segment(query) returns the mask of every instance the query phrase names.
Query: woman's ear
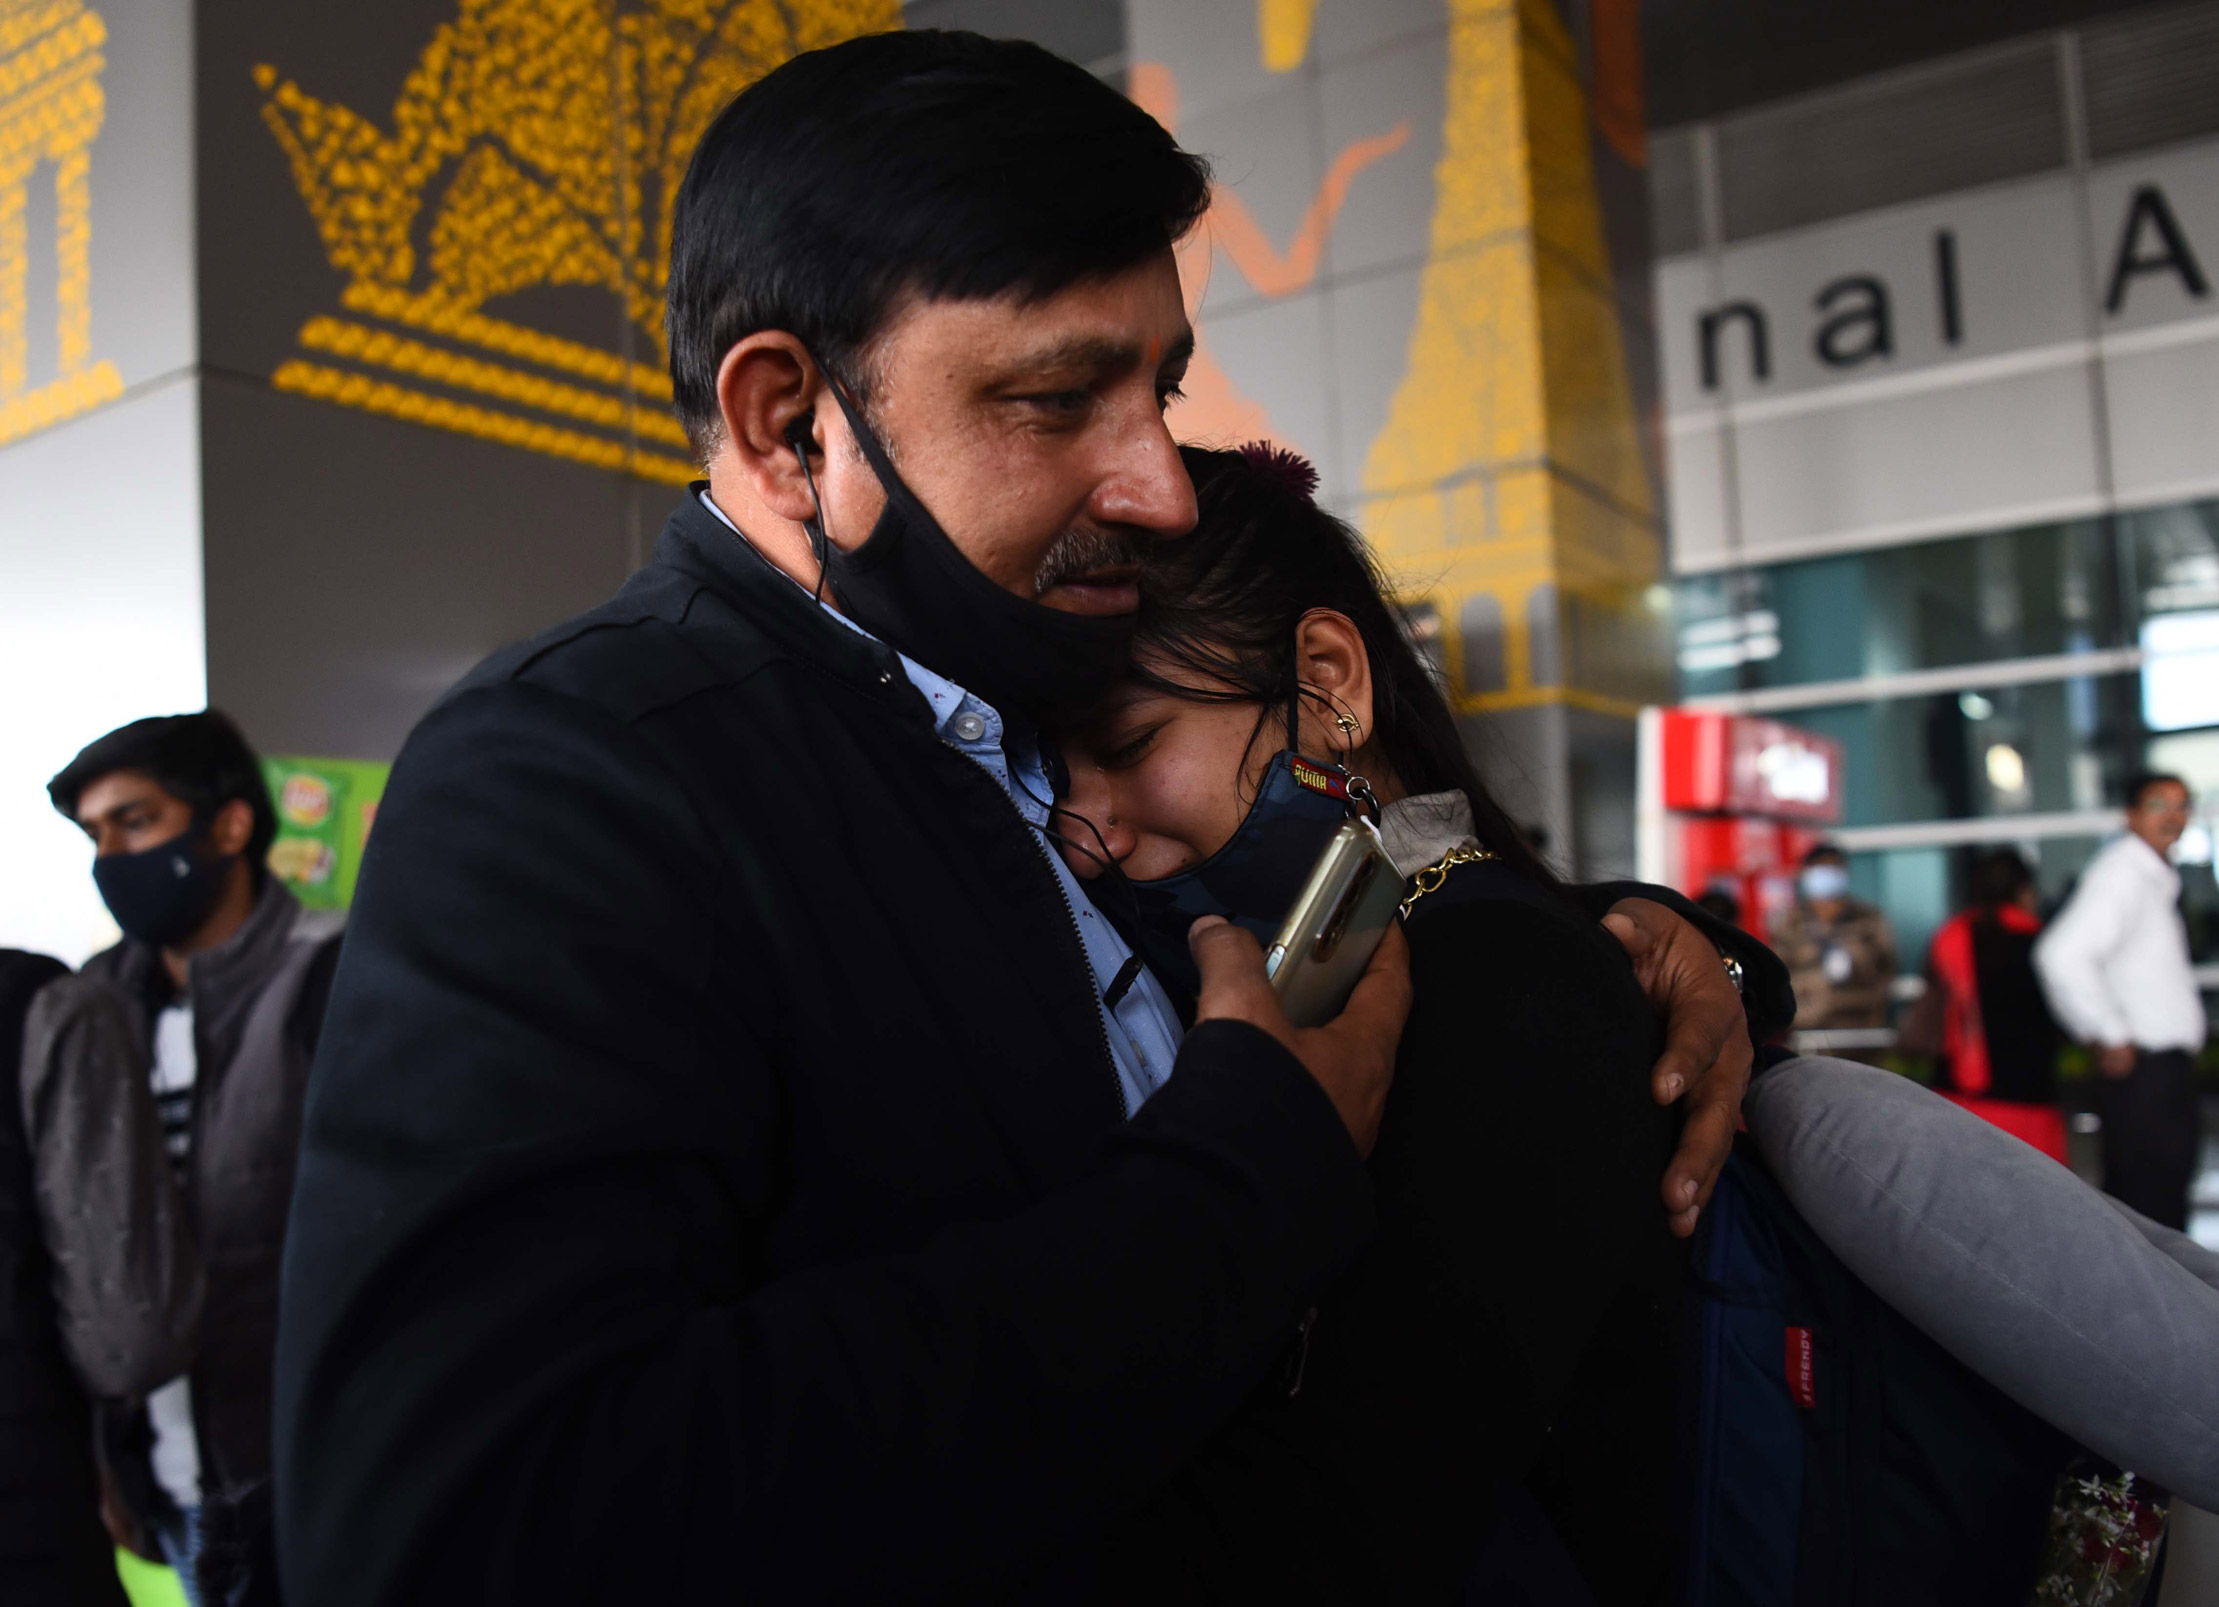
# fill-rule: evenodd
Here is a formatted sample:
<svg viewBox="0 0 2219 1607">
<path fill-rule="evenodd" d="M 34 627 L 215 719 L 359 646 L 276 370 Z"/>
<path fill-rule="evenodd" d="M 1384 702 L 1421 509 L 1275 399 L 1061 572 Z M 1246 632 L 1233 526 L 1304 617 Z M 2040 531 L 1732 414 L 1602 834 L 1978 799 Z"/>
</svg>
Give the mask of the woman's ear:
<svg viewBox="0 0 2219 1607">
<path fill-rule="evenodd" d="M 1295 639 L 1297 673 L 1304 690 L 1304 748 L 1321 748 L 1334 756 L 1363 747 L 1374 735 L 1372 669 L 1360 630 L 1345 614 L 1322 608 L 1308 611 L 1297 624 Z M 1344 717 L 1356 727 L 1349 731 L 1336 722 Z"/>
</svg>

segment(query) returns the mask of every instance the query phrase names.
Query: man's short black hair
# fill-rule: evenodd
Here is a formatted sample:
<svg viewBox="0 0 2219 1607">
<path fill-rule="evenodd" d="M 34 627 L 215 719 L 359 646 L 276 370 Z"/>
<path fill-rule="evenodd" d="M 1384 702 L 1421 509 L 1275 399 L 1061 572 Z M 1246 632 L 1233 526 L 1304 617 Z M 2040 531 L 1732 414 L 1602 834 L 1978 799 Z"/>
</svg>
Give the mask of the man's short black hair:
<svg viewBox="0 0 2219 1607">
<path fill-rule="evenodd" d="M 236 799 L 249 803 L 255 822 L 244 854 L 259 878 L 278 827 L 259 759 L 234 722 L 220 711 L 209 709 L 200 712 L 138 719 L 91 742 L 47 784 L 55 809 L 74 822 L 83 792 L 99 779 L 123 770 L 142 772 L 193 809 L 196 821 L 205 821 L 224 804 Z"/>
<path fill-rule="evenodd" d="M 2125 807 L 2130 811 L 2142 806 L 2146 795 L 2151 789 L 2163 785 L 2177 786 L 2192 796 L 2192 791 L 2183 778 L 2175 774 L 2159 772 L 2139 772 L 2129 776 L 2125 791 Z"/>
<path fill-rule="evenodd" d="M 1847 854 L 1839 845 L 1829 841 L 1821 841 L 1808 850 L 1802 862 L 1805 867 L 1822 863 L 1847 863 Z"/>
<path fill-rule="evenodd" d="M 717 117 L 695 151 L 674 208 L 666 325 L 676 409 L 699 456 L 713 451 L 722 422 L 714 382 L 725 353 L 747 334 L 772 328 L 798 336 L 844 385 L 863 385 L 855 360 L 906 293 L 933 299 L 1046 298 L 1082 281 L 1127 271 L 1183 237 L 1209 205 L 1209 171 L 1144 111 L 1085 70 L 1029 42 L 918 30 L 866 36 L 794 57 L 746 89 Z"/>
</svg>

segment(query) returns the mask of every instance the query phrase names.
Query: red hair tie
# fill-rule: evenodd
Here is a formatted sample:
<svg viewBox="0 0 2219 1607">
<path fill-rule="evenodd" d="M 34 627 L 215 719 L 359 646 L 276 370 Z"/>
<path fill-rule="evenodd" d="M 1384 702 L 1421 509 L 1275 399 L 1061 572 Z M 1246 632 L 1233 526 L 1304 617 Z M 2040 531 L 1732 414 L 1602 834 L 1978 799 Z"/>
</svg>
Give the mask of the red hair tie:
<svg viewBox="0 0 2219 1607">
<path fill-rule="evenodd" d="M 1240 457 L 1263 477 L 1276 482 L 1302 500 L 1312 501 L 1319 484 L 1319 475 L 1311 463 L 1296 452 L 1259 440 L 1244 444 L 1237 449 Z"/>
</svg>

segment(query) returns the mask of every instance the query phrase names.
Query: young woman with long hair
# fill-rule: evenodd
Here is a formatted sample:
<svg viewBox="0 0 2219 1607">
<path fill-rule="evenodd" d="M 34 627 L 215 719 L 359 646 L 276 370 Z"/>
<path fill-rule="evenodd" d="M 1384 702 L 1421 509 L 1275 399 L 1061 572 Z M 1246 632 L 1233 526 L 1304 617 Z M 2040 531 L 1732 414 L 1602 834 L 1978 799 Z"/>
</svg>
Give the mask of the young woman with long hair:
<svg viewBox="0 0 2219 1607">
<path fill-rule="evenodd" d="M 1195 535 L 1165 546 L 1147 573 L 1131 677 L 1059 738 L 1066 768 L 1060 832 L 1101 913 L 1125 929 L 1177 1003 L 1192 1010 L 1184 931 L 1200 904 L 1159 894 L 1277 876 L 1290 898 L 1338 810 L 1303 778 L 1362 776 L 1379 801 L 1390 856 L 1421 890 L 1404 909 L 1416 997 L 1372 1166 L 1379 1233 L 1363 1265 L 1321 1305 L 1281 1372 L 1133 1530 L 1133 1587 L 1205 1599 L 1452 1600 L 1487 1544 L 1525 1554 L 1505 1567 L 1563 1566 L 1567 1550 L 1605 1599 L 1642 1599 L 1669 1571 L 1672 1502 L 1668 1491 L 1681 1252 L 1656 1204 L 1655 1181 L 1674 1147 L 1675 1116 L 1652 1101 L 1645 1074 L 1659 1052 L 1657 1021 L 1621 948 L 1527 845 L 1475 770 L 1438 683 L 1400 626 L 1360 537 L 1311 500 L 1307 466 L 1285 454 L 1187 451 L 1202 516 Z"/>
</svg>

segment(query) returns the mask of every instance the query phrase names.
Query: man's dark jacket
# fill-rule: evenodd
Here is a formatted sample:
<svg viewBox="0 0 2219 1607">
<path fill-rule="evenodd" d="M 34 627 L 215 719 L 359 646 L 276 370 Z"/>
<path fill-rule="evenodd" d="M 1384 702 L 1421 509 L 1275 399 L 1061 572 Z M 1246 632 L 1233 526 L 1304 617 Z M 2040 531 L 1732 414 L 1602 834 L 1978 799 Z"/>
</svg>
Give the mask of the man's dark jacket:
<svg viewBox="0 0 2219 1607">
<path fill-rule="evenodd" d="M 57 960 L 13 950 L 0 950 L 0 1601 L 18 1607 L 124 1607 L 112 1549 L 98 1519 L 99 1487 L 94 1465 L 90 1404 L 66 1360 L 52 1295 L 53 1270 L 36 1204 L 33 1154 L 25 1130 L 18 1082 L 25 1021 L 34 992 L 68 972 Z"/>
<path fill-rule="evenodd" d="M 1213 1022 L 1188 1036 L 1171 1081 L 1128 1124 L 1073 917 L 1035 837 L 985 770 L 940 740 L 893 653 L 831 619 L 688 496 L 644 569 L 607 605 L 481 667 L 425 718 L 398 761 L 369 849 L 316 1068 L 285 1270 L 277 1401 L 279 1541 L 288 1599 L 310 1603 L 1073 1598 L 1102 1547 L 1265 1375 L 1318 1290 L 1353 1258 L 1371 1222 L 1367 1175 L 1325 1095 L 1292 1057 L 1250 1026 Z"/>
<path fill-rule="evenodd" d="M 945 744 L 892 652 L 832 620 L 688 497 L 646 567 L 607 605 L 481 667 L 424 719 L 399 757 L 368 851 L 315 1071 L 285 1270 L 277 1401 L 279 1544 L 287 1599 L 314 1604 L 980 1598 L 1057 1568 L 1139 1506 L 1269 1367 L 1318 1287 L 1353 1256 L 1370 1220 L 1366 1175 L 1327 1098 L 1294 1058 L 1253 1027 L 1220 1023 L 1190 1035 L 1170 1084 L 1128 1125 L 1073 916 L 1032 832 L 984 769 Z"/>
</svg>

